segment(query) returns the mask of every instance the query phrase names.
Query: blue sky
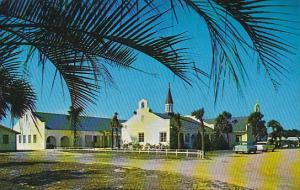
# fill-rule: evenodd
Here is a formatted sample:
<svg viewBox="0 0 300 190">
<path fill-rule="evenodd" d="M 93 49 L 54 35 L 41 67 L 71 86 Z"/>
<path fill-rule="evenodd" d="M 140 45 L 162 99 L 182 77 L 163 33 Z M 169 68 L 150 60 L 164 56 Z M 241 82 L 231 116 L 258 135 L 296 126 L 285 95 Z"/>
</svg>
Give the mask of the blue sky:
<svg viewBox="0 0 300 190">
<path fill-rule="evenodd" d="M 216 104 L 214 104 L 214 96 L 212 88 L 208 88 L 200 82 L 194 80 L 192 87 L 186 84 L 163 66 L 144 55 L 140 55 L 134 65 L 136 67 L 145 71 L 158 74 L 158 76 L 154 76 L 142 73 L 134 70 L 109 67 L 116 85 L 107 87 L 104 86 L 97 99 L 97 104 L 90 107 L 88 111 L 88 115 L 100 117 L 111 117 L 114 112 L 118 112 L 122 119 L 128 119 L 137 108 L 137 104 L 140 99 L 144 98 L 148 100 L 152 110 L 156 112 L 163 112 L 169 81 L 171 84 L 175 112 L 179 112 L 183 115 L 189 114 L 196 109 L 203 107 L 206 109 L 205 118 L 211 118 L 215 117 L 224 110 L 229 111 L 234 116 L 247 116 L 252 112 L 254 104 L 258 101 L 260 103 L 262 112 L 265 116 L 265 120 L 276 119 L 286 128 L 295 128 L 300 129 L 300 48 L 295 51 L 296 55 L 290 55 L 290 61 L 283 60 L 289 71 L 286 78 L 281 79 L 281 85 L 277 92 L 274 90 L 270 81 L 264 72 L 257 72 L 256 64 L 254 59 L 247 59 L 246 66 L 250 77 L 243 89 L 243 95 L 239 94 L 230 81 L 226 87 L 223 96 L 219 98 Z M 41 67 L 36 67 L 38 61 L 34 58 L 30 64 L 29 68 L 31 71 L 30 80 L 38 94 L 37 111 L 43 112 L 66 113 L 70 104 L 68 93 L 64 86 L 64 94 L 59 80 L 56 80 L 53 90 L 51 92 L 51 86 L 54 74 L 54 69 L 51 63 L 47 63 L 43 86 L 42 81 Z M 203 22 L 196 15 L 179 13 L 182 19 L 179 25 L 163 33 L 164 34 L 187 31 L 187 35 L 193 38 L 183 44 L 189 47 L 189 57 L 202 69 L 206 71 L 210 71 L 211 56 L 209 38 L 207 31 Z M 300 43 L 300 37 L 299 36 L 283 36 L 292 42 L 298 47 Z M 289 9 L 293 13 L 300 12 L 300 8 L 299 4 Z M 175 19 L 171 17 L 166 19 Z M 300 20 L 298 15 L 296 18 Z"/>
</svg>

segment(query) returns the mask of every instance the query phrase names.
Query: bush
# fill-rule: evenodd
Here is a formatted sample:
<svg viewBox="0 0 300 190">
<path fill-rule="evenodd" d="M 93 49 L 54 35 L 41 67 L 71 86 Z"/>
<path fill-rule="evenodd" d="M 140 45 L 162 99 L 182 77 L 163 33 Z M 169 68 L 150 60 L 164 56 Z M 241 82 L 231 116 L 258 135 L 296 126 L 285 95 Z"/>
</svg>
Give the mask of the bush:
<svg viewBox="0 0 300 190">
<path fill-rule="evenodd" d="M 143 148 L 143 146 L 137 143 L 138 144 L 134 144 L 131 146 L 135 149 L 139 149 Z"/>
<path fill-rule="evenodd" d="M 193 141 L 193 149 L 198 149 L 199 151 L 202 147 L 202 137 L 200 133 L 198 133 L 195 137 Z M 210 140 L 208 135 L 205 135 L 204 139 L 205 151 L 212 150 L 212 144 Z"/>
<path fill-rule="evenodd" d="M 229 148 L 228 144 L 222 135 L 221 136 L 217 135 L 214 135 L 213 141 L 212 145 L 213 143 L 213 149 L 216 150 L 228 150 Z"/>
</svg>

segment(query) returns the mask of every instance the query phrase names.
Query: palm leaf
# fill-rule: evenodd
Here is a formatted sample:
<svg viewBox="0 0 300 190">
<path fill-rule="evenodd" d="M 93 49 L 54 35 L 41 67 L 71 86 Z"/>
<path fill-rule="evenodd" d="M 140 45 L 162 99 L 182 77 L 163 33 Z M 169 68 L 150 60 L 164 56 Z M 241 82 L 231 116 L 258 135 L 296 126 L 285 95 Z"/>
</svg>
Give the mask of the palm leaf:
<svg viewBox="0 0 300 190">
<path fill-rule="evenodd" d="M 182 34 L 171 36 L 158 38 L 156 34 L 160 30 L 159 26 L 160 24 L 159 20 L 163 14 L 151 15 L 147 10 L 150 5 L 150 2 L 144 5 L 136 11 L 132 11 L 137 5 L 138 1 L 125 1 L 120 5 L 116 1 L 94 0 L 65 1 L 59 0 L 48 0 L 44 1 L 26 0 L 9 0 L 3 2 L 0 6 L 0 22 L 1 30 L 22 39 L 21 45 L 33 46 L 40 56 L 40 62 L 43 66 L 49 61 L 53 63 L 65 81 L 69 89 L 73 106 L 86 107 L 88 102 L 94 102 L 96 93 L 99 89 L 99 78 L 111 80 L 111 76 L 107 68 L 106 64 L 115 65 L 127 68 L 135 61 L 137 52 L 141 52 L 153 58 L 164 65 L 179 77 L 188 82 L 187 73 L 190 63 L 184 56 L 185 49 L 176 48 L 176 45 L 185 39 Z"/>
<path fill-rule="evenodd" d="M 245 83 L 245 78 L 249 76 L 245 68 L 246 62 L 241 58 L 241 53 L 251 55 L 256 51 L 259 61 L 257 62 L 258 66 L 262 65 L 276 90 L 280 82 L 275 78 L 281 78 L 278 76 L 283 76 L 288 69 L 283 65 L 282 60 L 287 58 L 287 53 L 292 53 L 294 48 L 290 43 L 280 37 L 280 33 L 289 33 L 290 28 L 286 27 L 288 20 L 281 19 L 282 12 L 276 11 L 286 5 L 273 4 L 270 0 L 209 0 L 205 1 L 195 0 L 170 0 L 171 4 L 177 3 L 184 8 L 190 8 L 196 12 L 199 16 L 203 18 L 206 23 L 209 33 L 212 46 L 212 55 L 211 78 L 214 84 L 215 100 L 218 97 L 219 89 L 223 89 L 225 80 L 229 77 L 233 79 L 237 88 L 241 90 L 241 82 Z M 250 43 L 242 34 L 244 30 L 247 33 Z M 176 6 L 171 6 L 172 10 L 176 15 Z"/>
</svg>

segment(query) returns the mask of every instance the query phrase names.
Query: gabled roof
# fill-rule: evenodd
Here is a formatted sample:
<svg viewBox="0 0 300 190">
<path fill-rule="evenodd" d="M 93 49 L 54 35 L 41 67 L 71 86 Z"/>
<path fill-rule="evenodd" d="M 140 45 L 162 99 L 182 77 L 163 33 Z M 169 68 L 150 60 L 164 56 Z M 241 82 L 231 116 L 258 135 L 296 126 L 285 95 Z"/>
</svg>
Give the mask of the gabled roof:
<svg viewBox="0 0 300 190">
<path fill-rule="evenodd" d="M 188 122 L 191 123 L 196 124 L 198 127 L 199 125 L 201 123 L 189 117 L 181 117 L 181 119 L 182 125 L 183 125 Z M 213 129 L 209 127 L 204 124 L 205 126 L 205 131 L 208 132 L 213 132 L 214 130 Z"/>
<path fill-rule="evenodd" d="M 153 114 L 157 115 L 157 116 L 162 118 L 165 119 L 171 119 L 171 115 L 167 113 L 162 113 L 152 112 Z"/>
<path fill-rule="evenodd" d="M 6 127 L 2 125 L 0 125 L 0 129 L 3 129 L 13 133 L 20 134 L 20 133 L 12 129 Z"/>
<path fill-rule="evenodd" d="M 248 121 L 248 117 L 232 117 L 231 121 L 232 121 L 233 132 L 240 132 L 238 131 L 242 132 L 246 131 L 246 126 Z M 212 124 L 216 124 L 215 119 L 205 119 L 204 121 L 207 123 Z"/>
<path fill-rule="evenodd" d="M 233 124 L 232 126 L 233 132 L 246 131 L 246 126 L 248 122 L 248 117 L 233 117 L 232 120 L 232 124 Z"/>
<path fill-rule="evenodd" d="M 187 117 L 181 116 L 181 121 L 183 126 L 185 123 L 192 123 L 198 125 L 199 123 L 195 120 L 191 118 Z M 172 117 L 172 115 L 165 113 L 158 113 L 154 112 L 152 113 L 164 119 L 171 119 Z M 207 129 L 205 130 L 212 131 L 214 130 L 206 126 Z"/>
<path fill-rule="evenodd" d="M 73 129 L 69 120 L 68 119 L 66 114 L 45 113 L 39 112 L 35 112 L 36 116 L 43 122 L 45 122 L 46 128 L 46 129 L 51 130 L 73 130 Z M 111 130 L 110 123 L 111 119 L 109 118 L 87 117 L 89 116 L 80 116 L 80 127 L 78 127 L 79 132 L 80 131 L 106 131 Z M 120 122 L 124 122 L 121 119 Z"/>
</svg>

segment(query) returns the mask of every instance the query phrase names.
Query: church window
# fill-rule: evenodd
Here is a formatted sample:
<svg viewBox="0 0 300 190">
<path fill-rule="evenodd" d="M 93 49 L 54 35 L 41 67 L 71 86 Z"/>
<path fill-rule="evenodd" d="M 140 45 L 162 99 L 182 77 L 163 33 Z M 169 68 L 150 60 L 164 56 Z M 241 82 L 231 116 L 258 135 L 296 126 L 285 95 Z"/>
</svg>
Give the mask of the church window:
<svg viewBox="0 0 300 190">
<path fill-rule="evenodd" d="M 144 142 L 144 133 L 139 133 L 138 136 L 139 140 L 138 138 L 139 142 Z"/>
<path fill-rule="evenodd" d="M 19 141 L 19 145 L 22 141 L 22 138 L 21 137 L 23 136 L 19 135 L 18 134 Z"/>
<path fill-rule="evenodd" d="M 33 135 L 33 143 L 36 143 L 37 141 L 37 135 Z"/>
<path fill-rule="evenodd" d="M 166 142 L 167 137 L 167 133 L 165 132 L 160 132 L 160 142 Z"/>
<path fill-rule="evenodd" d="M 9 144 L 9 135 L 3 135 L 3 144 Z"/>
<path fill-rule="evenodd" d="M 144 108 L 145 107 L 145 103 L 143 101 L 141 104 L 141 108 Z"/>
<path fill-rule="evenodd" d="M 28 143 L 31 143 L 31 135 L 28 135 Z"/>
<path fill-rule="evenodd" d="M 23 135 L 23 143 L 26 143 L 26 135 Z"/>
</svg>

